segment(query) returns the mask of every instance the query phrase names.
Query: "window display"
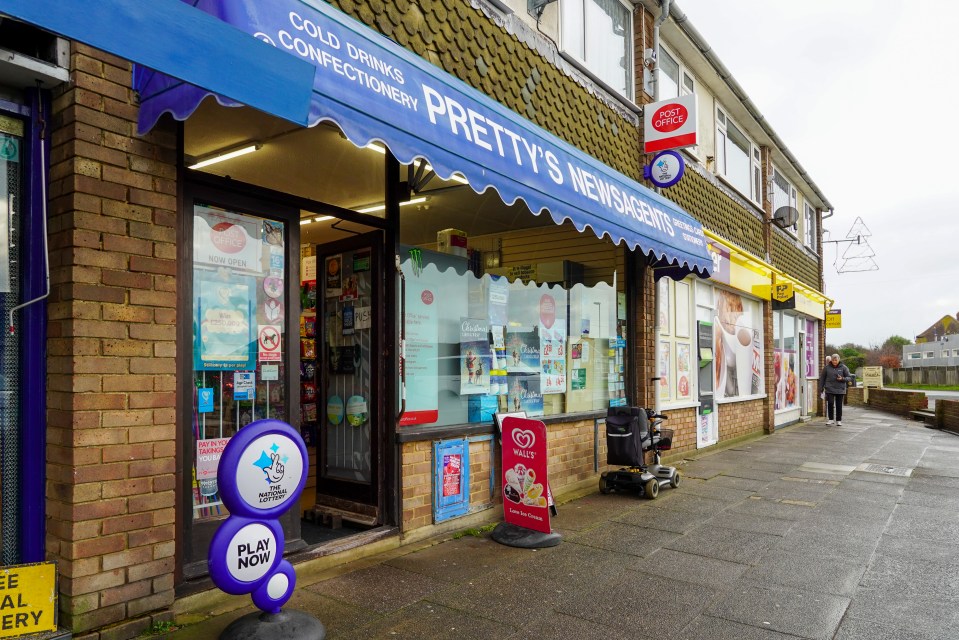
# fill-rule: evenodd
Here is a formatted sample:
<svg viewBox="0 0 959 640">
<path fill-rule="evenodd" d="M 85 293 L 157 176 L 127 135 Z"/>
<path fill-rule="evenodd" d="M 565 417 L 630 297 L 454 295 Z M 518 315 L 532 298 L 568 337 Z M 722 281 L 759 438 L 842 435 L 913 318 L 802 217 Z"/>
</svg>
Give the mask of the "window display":
<svg viewBox="0 0 959 640">
<path fill-rule="evenodd" d="M 194 208 L 193 275 L 193 427 L 195 442 L 193 477 L 194 520 L 213 518 L 227 515 L 219 497 L 216 474 L 218 460 L 229 438 L 244 426 L 257 419 L 276 418 L 288 420 L 283 373 L 288 355 L 283 350 L 285 307 L 284 289 L 286 252 L 284 223 L 198 204 Z M 301 393 L 308 395 L 310 389 L 304 388 Z"/>
<path fill-rule="evenodd" d="M 759 302 L 720 288 L 715 288 L 714 345 L 713 352 L 716 381 L 715 396 L 717 400 L 748 397 L 763 393 L 763 370 L 762 306 Z"/>
<path fill-rule="evenodd" d="M 795 316 L 788 315 L 780 311 L 775 311 L 773 316 L 774 330 L 774 348 L 775 410 L 787 410 L 797 408 L 799 392 L 798 388 L 799 382 L 797 370 L 798 362 L 797 339 L 796 324 L 797 320 Z"/>
<path fill-rule="evenodd" d="M 478 276 L 466 257 L 408 246 L 402 250 L 402 295 L 401 324 L 403 347 L 400 425 L 442 425 L 489 422 L 496 411 L 525 411 L 529 417 L 605 409 L 614 400 L 625 399 L 622 358 L 615 355 L 625 348 L 625 320 L 619 323 L 615 288 L 603 281 L 589 286 L 582 282 L 539 283 L 536 277 L 550 277 L 537 269 L 495 269 Z"/>
<path fill-rule="evenodd" d="M 682 404 L 696 401 L 696 386 L 697 382 L 692 373 L 691 355 L 693 351 L 693 339 L 691 325 L 693 314 L 690 283 L 686 281 L 674 281 L 668 278 L 661 278 L 657 283 L 657 300 L 660 323 L 659 360 L 657 372 L 659 379 L 658 392 L 660 400 L 665 404 L 672 403 Z"/>
</svg>

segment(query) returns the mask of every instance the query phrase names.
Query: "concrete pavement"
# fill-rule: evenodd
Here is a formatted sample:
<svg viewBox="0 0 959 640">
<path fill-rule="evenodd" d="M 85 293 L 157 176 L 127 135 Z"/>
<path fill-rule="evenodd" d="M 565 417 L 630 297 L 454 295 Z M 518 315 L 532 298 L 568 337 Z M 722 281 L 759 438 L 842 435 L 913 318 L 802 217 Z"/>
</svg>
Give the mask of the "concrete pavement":
<svg viewBox="0 0 959 640">
<path fill-rule="evenodd" d="M 483 536 L 468 535 L 426 547 L 408 548 L 324 576 L 302 577 L 290 607 L 312 613 L 327 625 L 327 638 L 559 639 L 636 639 L 652 637 L 692 640 L 813 638 L 818 639 L 959 639 L 959 438 L 898 417 L 847 406 L 842 428 L 814 421 L 680 464 L 684 481 L 678 489 L 664 489 L 655 502 L 628 495 L 590 495 L 561 505 L 553 527 L 565 536 L 558 548 L 530 551 L 504 547 Z M 252 610 L 248 596 L 230 601 L 239 608 L 190 625 L 167 636 L 174 640 L 213 639 L 231 620 Z"/>
</svg>

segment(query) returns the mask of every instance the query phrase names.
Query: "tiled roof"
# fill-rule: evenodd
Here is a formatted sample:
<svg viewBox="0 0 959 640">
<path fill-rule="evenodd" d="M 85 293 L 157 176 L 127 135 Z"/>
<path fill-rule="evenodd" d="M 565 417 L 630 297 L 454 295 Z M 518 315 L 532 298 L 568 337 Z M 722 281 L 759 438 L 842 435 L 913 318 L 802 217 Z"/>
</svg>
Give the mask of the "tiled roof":
<svg viewBox="0 0 959 640">
<path fill-rule="evenodd" d="M 637 128 L 538 53 L 496 24 L 465 0 L 419 0 L 415 3 L 405 0 L 332 0 L 331 4 L 557 136 L 604 163 L 637 180 L 641 178 L 642 166 Z"/>
</svg>

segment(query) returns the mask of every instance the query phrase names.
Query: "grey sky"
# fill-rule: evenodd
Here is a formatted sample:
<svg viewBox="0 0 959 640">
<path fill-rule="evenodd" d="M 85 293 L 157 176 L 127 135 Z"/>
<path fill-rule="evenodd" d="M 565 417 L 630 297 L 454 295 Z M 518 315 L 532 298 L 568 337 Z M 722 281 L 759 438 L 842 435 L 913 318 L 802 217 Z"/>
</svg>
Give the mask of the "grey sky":
<svg viewBox="0 0 959 640">
<path fill-rule="evenodd" d="M 896 333 L 911 339 L 944 315 L 959 313 L 959 264 L 954 247 L 959 241 L 959 192 L 952 154 L 959 151 L 959 128 L 955 124 L 959 98 L 955 77 L 959 62 L 959 1 L 941 0 L 913 3 L 889 0 L 809 0 L 800 3 L 783 0 L 677 0 L 678 5 L 710 44 L 834 206 L 836 215 L 825 221 L 828 239 L 842 239 L 860 215 L 873 234 L 869 241 L 877 255 L 878 271 L 838 274 L 833 264 L 848 245 L 825 245 L 826 292 L 843 312 L 843 329 L 827 331 L 827 341 L 837 344 L 851 341 L 869 345 Z"/>
</svg>

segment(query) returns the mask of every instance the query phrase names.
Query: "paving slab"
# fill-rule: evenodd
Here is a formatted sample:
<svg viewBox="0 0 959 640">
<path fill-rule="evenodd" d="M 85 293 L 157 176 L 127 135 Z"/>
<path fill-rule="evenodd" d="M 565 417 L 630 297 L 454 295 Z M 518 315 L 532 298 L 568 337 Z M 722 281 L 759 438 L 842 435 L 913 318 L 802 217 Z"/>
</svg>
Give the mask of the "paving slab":
<svg viewBox="0 0 959 640">
<path fill-rule="evenodd" d="M 617 517 L 614 521 L 674 533 L 684 533 L 696 527 L 709 518 L 707 515 L 666 508 L 661 508 L 654 511 L 650 509 L 641 509 Z"/>
<path fill-rule="evenodd" d="M 888 556 L 880 553 L 873 557 L 868 568 L 862 576 L 860 587 L 878 592 L 887 591 L 891 596 L 918 597 L 929 597 L 953 601 L 955 606 L 959 605 L 959 574 L 956 564 L 949 564 L 933 561 L 925 561 L 899 556 Z"/>
<path fill-rule="evenodd" d="M 804 529 L 797 531 L 790 531 L 778 543 L 774 545 L 773 550 L 782 552 L 811 554 L 824 559 L 837 559 L 842 561 L 846 560 L 866 565 L 877 547 L 877 540 L 871 537 L 865 538 L 847 535 L 840 533 Z"/>
<path fill-rule="evenodd" d="M 942 640 L 937 636 L 877 623 L 847 616 L 843 620 L 833 640 Z"/>
<path fill-rule="evenodd" d="M 531 552 L 526 549 L 505 546 L 494 542 L 490 537 L 465 535 L 459 539 L 455 539 L 388 560 L 384 564 L 406 571 L 431 577 L 448 582 L 464 582 L 482 574 L 497 570 L 505 559 L 511 562 L 518 562 L 528 557 Z"/>
<path fill-rule="evenodd" d="M 819 640 L 831 640 L 850 602 L 848 598 L 817 592 L 802 591 L 797 589 L 764 585 L 754 586 L 744 584 L 733 589 L 707 609 L 707 614 L 748 625 Z"/>
<path fill-rule="evenodd" d="M 952 601 L 933 598 L 922 598 L 902 596 L 893 597 L 885 590 L 879 591 L 860 588 L 854 596 L 847 612 L 847 618 L 867 621 L 871 623 L 916 632 L 936 638 L 942 639 L 959 637 L 959 624 L 957 624 L 956 603 Z"/>
<path fill-rule="evenodd" d="M 761 584 L 771 584 L 792 587 L 811 592 L 820 592 L 841 596 L 849 596 L 853 594 L 866 568 L 866 560 L 845 560 L 834 556 L 828 557 L 818 553 L 813 549 L 796 552 L 787 552 L 777 548 L 765 553 L 756 566 L 750 568 L 742 577 L 743 582 L 753 582 Z"/>
<path fill-rule="evenodd" d="M 441 581 L 434 577 L 400 569 L 386 564 L 381 564 L 313 584 L 307 589 L 351 605 L 370 609 L 379 613 L 391 612 L 406 606 L 438 590 L 451 585 L 446 581 Z"/>
<path fill-rule="evenodd" d="M 811 517 L 815 503 L 795 504 L 763 498 L 750 498 L 729 508 L 730 513 L 771 517 L 789 520 L 799 520 Z"/>
<path fill-rule="evenodd" d="M 708 615 L 700 615 L 676 636 L 677 640 L 796 640 L 797 636 L 780 633 L 769 628 L 769 626 L 759 627 L 743 624 L 722 618 Z"/>
<path fill-rule="evenodd" d="M 636 640 L 636 635 L 632 631 L 616 629 L 604 624 L 558 613 L 554 613 L 548 622 L 536 622 L 528 625 L 505 639 L 506 640 L 542 640 L 546 638 L 553 640 Z M 502 636 L 494 640 L 503 640 Z"/>
<path fill-rule="evenodd" d="M 666 543 L 665 548 L 706 557 L 749 565 L 757 561 L 763 553 L 777 545 L 782 538 L 778 536 L 753 533 L 713 526 L 710 522 L 693 531 Z"/>
<path fill-rule="evenodd" d="M 354 640 L 402 638 L 413 640 L 446 640 L 453 638 L 468 640 L 493 640 L 505 637 L 514 632 L 513 627 L 483 616 L 479 616 L 426 601 L 414 603 L 400 610 L 376 619 L 361 626 L 339 633 L 328 631 L 328 638 L 342 638 Z"/>
<path fill-rule="evenodd" d="M 676 579 L 690 583 L 723 588 L 741 576 L 750 568 L 743 564 L 667 549 L 661 549 L 632 565 L 626 567 L 627 571 L 651 575 L 661 575 L 662 580 Z"/>
</svg>

